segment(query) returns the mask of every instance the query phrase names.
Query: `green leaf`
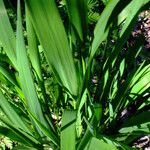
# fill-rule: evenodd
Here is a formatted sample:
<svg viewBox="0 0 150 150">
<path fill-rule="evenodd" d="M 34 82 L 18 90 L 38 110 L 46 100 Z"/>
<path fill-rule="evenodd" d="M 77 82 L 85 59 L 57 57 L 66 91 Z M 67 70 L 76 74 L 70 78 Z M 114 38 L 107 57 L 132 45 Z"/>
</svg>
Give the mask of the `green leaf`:
<svg viewBox="0 0 150 150">
<path fill-rule="evenodd" d="M 30 134 L 31 134 L 30 130 L 29 130 L 20 117 L 14 110 L 11 106 L 7 100 L 3 95 L 1 91 L 0 92 L 0 97 L 1 101 L 0 99 L 0 105 L 3 111 L 6 115 L 12 122 L 14 125 L 26 132 Z"/>
<path fill-rule="evenodd" d="M 122 29 L 120 35 L 121 37 L 124 33 L 128 32 L 126 31 L 129 25 L 133 20 L 135 16 L 136 16 L 143 6 L 147 4 L 150 0 L 145 0 L 138 2 L 140 1 L 132 0 L 131 3 L 130 5 L 129 3 L 130 7 L 130 16 L 129 14 Z"/>
<path fill-rule="evenodd" d="M 104 73 L 107 70 L 112 62 L 115 61 L 125 42 L 128 38 L 133 27 L 137 19 L 139 13 L 143 6 L 147 3 L 148 3 L 149 0 L 139 1 L 141 2 L 134 0 L 133 0 L 130 2 L 134 4 L 133 5 L 127 4 L 129 5 L 132 7 L 131 12 L 129 16 L 125 21 L 125 23 L 123 25 L 122 29 L 120 33 L 120 38 L 118 39 L 116 44 L 109 58 L 108 58 L 104 67 Z M 134 8 L 133 6 L 134 5 Z"/>
<path fill-rule="evenodd" d="M 4 136 L 8 137 L 12 140 L 14 140 L 18 142 L 22 143 L 26 145 L 30 145 L 29 144 L 26 140 L 24 136 L 20 136 L 10 129 L 9 128 L 0 126 L 0 134 L 4 135 Z"/>
<path fill-rule="evenodd" d="M 133 87 L 131 91 L 131 93 L 136 93 L 140 94 L 141 93 L 150 87 L 150 65 L 148 65 L 143 68 L 141 68 L 140 72 L 136 75 L 134 77 L 132 81 L 131 87 L 132 85 Z"/>
<path fill-rule="evenodd" d="M 40 147 L 39 142 L 37 140 L 27 133 L 19 129 L 17 129 L 19 128 L 12 123 L 12 122 L 5 118 L 4 118 L 1 114 L 0 119 L 9 129 L 10 127 L 10 130 L 8 130 L 8 134 L 9 136 L 13 136 L 15 133 L 16 137 L 13 137 L 17 139 L 18 138 L 19 138 L 19 142 L 21 142 L 23 144 L 27 145 L 31 147 Z M 12 133 L 12 135 L 9 134 Z M 2 133 L 3 135 L 3 130 Z"/>
<path fill-rule="evenodd" d="M 36 123 L 39 128 L 43 133 L 44 134 L 48 137 L 49 137 L 49 138 L 52 142 L 58 146 L 59 145 L 59 141 L 54 132 L 50 129 L 44 126 L 43 123 L 38 120 L 34 115 L 30 113 L 31 116 Z"/>
<path fill-rule="evenodd" d="M 66 0 L 66 1 L 68 12 L 71 22 L 79 35 L 80 39 L 83 40 L 86 38 L 87 26 L 87 3 L 86 1 L 88 0 Z"/>
<path fill-rule="evenodd" d="M 95 116 L 98 122 L 102 121 L 101 120 L 102 114 L 102 105 L 97 103 L 94 105 L 94 108 Z"/>
<path fill-rule="evenodd" d="M 109 118 L 111 122 L 113 119 L 114 112 L 113 111 L 113 107 L 111 103 L 109 103 Z"/>
<path fill-rule="evenodd" d="M 65 110 L 62 117 L 62 121 L 61 134 L 61 150 L 75 150 L 76 148 L 76 111 L 66 110 Z"/>
<path fill-rule="evenodd" d="M 72 94 L 77 95 L 78 93 L 79 84 L 73 59 L 72 52 L 70 48 L 62 21 L 60 17 L 55 3 L 54 0 L 48 1 L 50 0 L 37 0 L 35 4 L 35 0 L 25 0 L 28 9 L 30 13 L 32 23 L 38 36 L 40 42 L 44 49 L 45 55 L 48 61 L 48 62 L 56 76 L 58 81 L 69 90 Z"/>
<path fill-rule="evenodd" d="M 8 78 L 9 82 L 11 82 L 13 85 L 18 86 L 18 85 L 15 79 L 8 70 L 7 71 L 4 67 L 0 66 L 0 71 L 6 78 L 7 80 Z"/>
<path fill-rule="evenodd" d="M 109 31 L 109 27 L 107 27 L 107 24 L 110 17 L 113 11 L 117 4 L 118 4 L 119 0 L 111 0 L 106 7 L 102 13 L 99 20 L 98 19 L 98 23 L 96 25 L 94 32 L 94 37 L 91 50 L 90 59 L 91 60 L 94 56 L 100 44 L 105 40 L 107 36 Z"/>
<path fill-rule="evenodd" d="M 85 121 L 87 125 L 86 131 L 85 132 L 80 142 L 77 147 L 77 150 L 83 150 L 86 146 L 90 140 L 93 135 L 93 131 L 94 132 L 92 127 L 91 126 L 91 122 L 92 124 L 95 117 L 91 117 L 93 118 L 90 120 L 90 124 L 86 119 Z"/>
<path fill-rule="evenodd" d="M 77 106 L 78 108 L 78 112 L 81 111 L 82 108 L 87 99 L 88 90 L 86 88 L 81 98 L 81 101 L 80 99 Z"/>
<path fill-rule="evenodd" d="M 81 98 L 81 100 L 79 100 L 79 104 L 77 104 L 78 111 L 77 112 L 77 118 L 76 125 L 77 135 L 79 138 L 82 132 L 82 124 L 80 123 L 82 123 L 81 119 L 82 111 L 81 110 L 85 103 L 87 99 L 87 96 L 88 92 L 86 88 Z"/>
<path fill-rule="evenodd" d="M 119 133 L 126 133 L 124 134 L 135 132 L 141 132 L 150 133 L 150 128 L 149 130 L 150 126 L 150 123 L 148 122 L 149 123 L 145 123 L 138 125 L 128 127 L 124 127 L 119 130 Z"/>
<path fill-rule="evenodd" d="M 118 149 L 114 146 L 107 143 L 102 140 L 100 140 L 94 137 L 92 137 L 92 138 L 87 146 L 84 150 L 116 150 Z"/>
<path fill-rule="evenodd" d="M 25 9 L 26 11 L 26 22 L 27 34 L 28 44 L 29 56 L 33 67 L 38 76 L 38 77 L 42 82 L 42 76 L 40 64 L 40 58 L 38 48 L 38 42 L 34 29 L 29 17 L 29 13 L 27 8 Z"/>
<path fill-rule="evenodd" d="M 0 73 L 0 81 L 5 84 L 8 85 L 9 83 L 9 81 L 5 78 L 3 74 Z"/>
<path fill-rule="evenodd" d="M 130 4 L 126 6 L 119 15 L 118 18 L 118 25 L 119 25 L 124 21 L 127 19 L 128 19 L 128 17 L 131 13 L 133 10 L 132 10 L 135 5 L 136 8 L 135 9 L 139 10 L 137 9 L 138 5 L 134 2 L 137 2 L 133 0 L 129 3 Z M 142 0 L 144 1 L 140 1 L 139 5 L 143 5 L 143 6 L 147 3 L 148 3 L 149 0 Z"/>
<path fill-rule="evenodd" d="M 109 78 L 109 74 L 110 75 L 108 70 L 107 70 L 104 76 L 104 82 L 103 89 L 105 89 L 107 82 Z"/>
<path fill-rule="evenodd" d="M 19 76 L 21 83 L 21 87 L 23 91 L 26 101 L 27 105 L 27 109 L 29 109 L 35 117 L 36 116 L 46 127 L 48 126 L 44 118 L 38 98 L 35 88 L 32 76 L 28 59 L 27 54 L 23 37 L 23 34 L 21 22 L 21 14 L 20 5 L 20 1 L 18 0 L 18 7 L 17 14 L 18 12 L 17 29 L 17 42 L 16 44 L 17 60 L 19 71 Z"/>
<path fill-rule="evenodd" d="M 17 68 L 16 54 L 15 50 L 16 46 L 16 41 L 14 33 L 10 23 L 9 20 L 6 10 L 4 5 L 3 0 L 0 0 L 0 21 L 1 19 L 0 24 L 0 41 L 2 42 L 2 46 L 3 46 L 5 51 L 9 58 L 12 62 L 15 67 Z"/>
<path fill-rule="evenodd" d="M 109 0 L 101 0 L 104 4 L 105 6 L 107 4 Z"/>
<path fill-rule="evenodd" d="M 122 76 L 124 72 L 125 66 L 125 60 L 124 58 L 120 64 L 119 71 L 120 69 L 120 76 Z"/>
<path fill-rule="evenodd" d="M 77 108 L 77 118 L 76 123 L 77 135 L 79 138 L 82 132 L 82 122 L 81 117 L 83 113 L 82 109 L 83 107 L 86 103 L 88 98 L 87 99 L 88 95 L 88 91 L 86 88 L 84 92 L 83 91 L 83 96 L 82 94 L 81 100 L 78 101 L 77 106 L 78 110 Z"/>
<path fill-rule="evenodd" d="M 125 7 L 119 15 L 118 18 L 118 25 L 120 25 L 124 20 L 125 22 L 125 20 L 128 16 L 129 15 L 130 15 L 131 10 L 132 12 L 133 3 L 131 2 L 130 4 Z"/>
<path fill-rule="evenodd" d="M 21 145 L 18 145 L 14 147 L 13 150 L 37 150 L 37 149 L 25 146 Z"/>
</svg>

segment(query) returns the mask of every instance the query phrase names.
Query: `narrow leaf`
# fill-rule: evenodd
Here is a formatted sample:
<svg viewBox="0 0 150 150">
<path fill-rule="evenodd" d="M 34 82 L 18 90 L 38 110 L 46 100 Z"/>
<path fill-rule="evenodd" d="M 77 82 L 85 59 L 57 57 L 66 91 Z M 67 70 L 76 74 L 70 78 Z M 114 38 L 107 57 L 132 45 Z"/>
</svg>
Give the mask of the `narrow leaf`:
<svg viewBox="0 0 150 150">
<path fill-rule="evenodd" d="M 86 7 L 87 3 L 86 0 L 66 0 L 67 7 L 69 15 L 71 22 L 79 35 L 79 36 L 81 40 L 85 39 L 87 30 L 87 5 Z"/>
<path fill-rule="evenodd" d="M 2 41 L 2 46 L 3 46 L 5 51 L 9 58 L 12 62 L 15 67 L 17 67 L 16 54 L 15 49 L 16 45 L 15 41 L 16 42 L 15 36 L 13 30 L 9 21 L 9 19 L 4 5 L 3 0 L 0 0 L 0 36 L 1 34 L 0 39 L 1 43 Z"/>
<path fill-rule="evenodd" d="M 15 133 L 15 132 L 10 129 L 9 128 L 0 126 L 0 134 L 4 135 L 4 136 L 8 137 L 12 140 L 19 142 L 26 145 L 31 146 L 27 141 L 24 136 L 19 135 Z"/>
<path fill-rule="evenodd" d="M 18 115 L 10 105 L 6 98 L 4 97 L 1 91 L 0 92 L 0 100 L 1 98 L 0 103 L 0 107 L 1 107 L 3 111 L 6 115 L 12 122 L 12 123 L 18 127 L 19 128 L 26 132 L 31 134 L 31 133 L 20 117 L 19 115 L 18 117 Z"/>
<path fill-rule="evenodd" d="M 98 19 L 98 23 L 96 25 L 94 32 L 94 37 L 91 50 L 90 59 L 92 59 L 96 52 L 99 46 L 106 38 L 108 34 L 109 28 L 108 26 L 107 28 L 107 24 L 110 17 L 115 7 L 119 1 L 120 0 L 113 0 L 109 1 L 109 2 L 104 10 L 101 15 L 99 21 Z"/>
<path fill-rule="evenodd" d="M 59 141 L 55 134 L 52 132 L 53 131 L 47 128 L 37 119 L 35 118 L 37 117 L 33 116 L 34 115 L 30 113 L 31 116 L 36 123 L 37 125 L 43 133 L 44 134 L 48 137 L 49 137 L 49 138 L 52 142 L 58 146 L 59 145 Z"/>
<path fill-rule="evenodd" d="M 14 85 L 17 86 L 18 86 L 18 85 L 15 79 L 8 70 L 7 71 L 4 67 L 0 66 L 0 71 L 9 81 L 10 82 Z"/>
<path fill-rule="evenodd" d="M 20 138 L 19 142 L 22 138 L 23 139 L 22 142 L 24 145 L 25 143 L 29 146 L 34 147 L 40 147 L 39 142 L 34 138 L 27 133 L 23 131 L 18 129 L 17 126 L 16 126 L 10 121 L 2 116 L 0 116 L 0 120 L 9 128 L 12 130 L 13 134 L 11 136 L 14 134 L 15 134 L 18 136 L 15 138 L 20 137 Z"/>
<path fill-rule="evenodd" d="M 149 2 L 149 0 L 139 1 L 141 2 L 134 0 L 133 0 L 130 2 L 134 5 L 129 4 L 131 8 L 131 12 L 129 16 L 129 18 L 128 16 L 124 24 L 120 33 L 120 37 L 117 42 L 112 53 L 109 58 L 108 58 L 104 67 L 104 72 L 108 69 L 110 64 L 114 61 L 116 60 L 116 58 L 121 50 L 125 42 L 128 38 L 135 23 L 137 19 L 138 15 L 140 11 L 143 7 L 143 6 Z"/>
</svg>

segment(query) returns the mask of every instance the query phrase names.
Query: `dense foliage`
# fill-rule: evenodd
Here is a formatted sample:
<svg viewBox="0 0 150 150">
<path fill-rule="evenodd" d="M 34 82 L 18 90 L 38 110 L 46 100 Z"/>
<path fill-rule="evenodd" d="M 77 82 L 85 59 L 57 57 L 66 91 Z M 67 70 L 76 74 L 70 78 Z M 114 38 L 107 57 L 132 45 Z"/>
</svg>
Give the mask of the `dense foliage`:
<svg viewBox="0 0 150 150">
<path fill-rule="evenodd" d="M 143 59 L 137 60 L 143 50 L 144 37 L 142 34 L 136 37 L 133 43 L 129 42 L 130 36 L 137 19 L 140 12 L 149 8 L 149 4 L 150 0 L 128 0 L 124 1 L 116 0 L 62 0 L 58 1 L 52 0 L 26 0 L 22 1 L 18 0 L 17 4 L 13 1 L 0 0 L 0 99 L 0 118 L 1 122 L 0 127 L 0 133 L 15 142 L 14 149 L 39 149 L 39 150 L 52 148 L 54 150 L 105 150 L 109 149 L 113 150 L 122 149 L 128 150 L 133 149 L 133 143 L 140 137 L 144 135 L 148 135 L 150 131 L 150 66 L 149 62 Z"/>
</svg>

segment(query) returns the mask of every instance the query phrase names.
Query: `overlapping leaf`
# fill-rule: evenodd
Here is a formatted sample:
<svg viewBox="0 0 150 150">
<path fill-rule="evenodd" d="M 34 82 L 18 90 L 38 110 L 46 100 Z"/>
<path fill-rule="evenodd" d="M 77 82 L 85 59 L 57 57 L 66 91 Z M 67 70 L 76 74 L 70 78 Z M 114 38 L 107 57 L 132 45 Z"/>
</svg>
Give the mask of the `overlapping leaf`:
<svg viewBox="0 0 150 150">
<path fill-rule="evenodd" d="M 72 94 L 76 95 L 78 92 L 78 80 L 76 72 L 76 69 L 73 61 L 72 52 L 69 46 L 66 33 L 58 12 L 57 8 L 55 4 L 54 0 L 48 1 L 50 0 L 37 0 L 35 4 L 35 0 L 25 0 L 26 3 L 30 14 L 33 25 L 38 36 L 40 42 L 44 49 L 45 54 L 48 61 L 59 82 L 69 90 Z"/>
<path fill-rule="evenodd" d="M 117 150 L 118 149 L 114 146 L 107 143 L 102 140 L 100 140 L 94 137 L 93 136 L 88 145 L 84 150 L 100 150 L 98 149 L 105 150 L 111 150 L 109 149 L 113 150 Z"/>
<path fill-rule="evenodd" d="M 16 49 L 16 42 L 14 33 L 10 23 L 9 20 L 6 10 L 4 5 L 3 0 L 0 0 L 0 41 L 1 41 L 5 51 L 6 51 L 7 54 L 9 58 L 12 62 L 15 67 L 17 67 L 16 54 L 15 47 Z"/>
<path fill-rule="evenodd" d="M 76 150 L 76 125 L 75 127 L 76 123 L 76 111 L 73 111 L 65 110 L 63 114 L 62 120 L 61 135 L 61 150 Z"/>
<path fill-rule="evenodd" d="M 47 124 L 44 118 L 38 98 L 35 88 L 31 72 L 26 49 L 23 37 L 23 34 L 21 20 L 20 2 L 19 0 L 18 3 L 18 14 L 17 31 L 17 41 L 16 46 L 17 60 L 19 71 L 19 76 L 21 83 L 21 87 L 25 96 L 27 106 L 30 111 L 46 126 L 47 126 Z"/>
<path fill-rule="evenodd" d="M 42 76 L 40 62 L 38 47 L 38 42 L 34 29 L 29 17 L 29 13 L 27 7 L 26 9 L 26 22 L 27 32 L 28 44 L 29 54 L 31 61 L 33 67 L 38 76 L 38 77 L 42 82 Z"/>
<path fill-rule="evenodd" d="M 13 109 L 10 105 L 6 98 L 4 97 L 2 92 L 0 90 L 0 97 L 1 101 L 0 99 L 0 105 L 3 111 L 6 115 L 12 122 L 12 123 L 18 127 L 19 128 L 23 130 L 24 130 L 24 132 L 30 133 L 29 130 L 23 121 L 19 116 Z"/>
<path fill-rule="evenodd" d="M 87 0 L 66 0 L 67 7 L 69 15 L 71 22 L 78 33 L 81 40 L 85 39 L 86 38 L 87 26 Z"/>
</svg>

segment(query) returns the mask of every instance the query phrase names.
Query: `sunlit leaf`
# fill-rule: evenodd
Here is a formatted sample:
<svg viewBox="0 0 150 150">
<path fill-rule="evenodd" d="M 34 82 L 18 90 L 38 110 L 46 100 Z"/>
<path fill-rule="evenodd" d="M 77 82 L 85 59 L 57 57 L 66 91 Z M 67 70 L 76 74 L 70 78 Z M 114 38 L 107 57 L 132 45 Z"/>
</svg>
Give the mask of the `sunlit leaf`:
<svg viewBox="0 0 150 150">
<path fill-rule="evenodd" d="M 61 150 L 75 150 L 76 148 L 76 111 L 73 111 L 65 110 L 62 117 L 62 121 L 61 134 Z"/>
<path fill-rule="evenodd" d="M 46 127 L 47 125 L 47 124 L 43 115 L 40 104 L 38 100 L 38 97 L 35 88 L 32 75 L 31 72 L 26 49 L 23 37 L 23 34 L 21 20 L 20 2 L 19 0 L 18 3 L 18 7 L 17 14 L 18 12 L 17 30 L 17 38 L 16 47 L 17 59 L 19 71 L 19 76 L 21 83 L 21 87 L 25 96 L 27 108 L 42 122 Z"/>
<path fill-rule="evenodd" d="M 70 48 L 62 21 L 60 17 L 55 3 L 54 0 L 48 1 L 50 0 L 37 0 L 35 4 L 35 0 L 25 0 L 30 14 L 33 25 L 38 36 L 40 42 L 44 49 L 45 55 L 49 63 L 59 82 L 68 89 L 71 93 L 75 95 L 78 93 L 79 83 L 77 78 L 76 69 L 73 61 L 72 52 Z"/>
<path fill-rule="evenodd" d="M 4 5 L 3 0 L 0 0 L 0 36 L 1 34 L 0 38 L 0 42 L 1 41 L 5 51 L 6 51 L 7 54 L 9 58 L 12 62 L 15 67 L 17 67 L 16 54 L 16 49 L 15 51 L 16 43 L 15 35 L 14 33 L 10 23 L 9 20 L 6 10 Z"/>
</svg>

